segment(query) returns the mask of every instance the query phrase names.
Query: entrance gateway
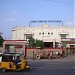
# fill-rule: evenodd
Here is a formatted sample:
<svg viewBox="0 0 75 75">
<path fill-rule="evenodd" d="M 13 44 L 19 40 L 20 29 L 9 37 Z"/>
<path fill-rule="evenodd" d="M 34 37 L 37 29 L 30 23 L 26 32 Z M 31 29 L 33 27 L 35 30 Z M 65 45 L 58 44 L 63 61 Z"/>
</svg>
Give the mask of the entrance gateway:
<svg viewBox="0 0 75 75">
<path fill-rule="evenodd" d="M 24 54 L 26 57 L 26 42 L 28 41 L 24 40 L 5 40 L 3 43 L 3 52 L 15 52 Z"/>
<path fill-rule="evenodd" d="M 64 50 L 66 55 L 73 54 L 75 54 L 75 38 L 65 38 L 67 39 L 62 39 L 63 47 Z"/>
</svg>

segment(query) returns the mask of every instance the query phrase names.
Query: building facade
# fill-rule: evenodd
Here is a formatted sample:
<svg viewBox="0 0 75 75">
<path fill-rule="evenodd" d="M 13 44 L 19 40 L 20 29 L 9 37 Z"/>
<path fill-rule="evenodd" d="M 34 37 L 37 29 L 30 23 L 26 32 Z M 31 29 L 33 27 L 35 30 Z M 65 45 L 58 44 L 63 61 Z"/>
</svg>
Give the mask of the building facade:
<svg viewBox="0 0 75 75">
<path fill-rule="evenodd" d="M 28 37 L 31 36 L 35 39 L 42 40 L 43 40 L 45 47 L 61 47 L 62 46 L 61 41 L 67 38 L 75 38 L 75 26 L 52 26 L 45 24 L 44 25 L 38 26 L 23 27 L 17 27 L 17 26 L 12 29 L 12 40 L 28 40 Z"/>
</svg>

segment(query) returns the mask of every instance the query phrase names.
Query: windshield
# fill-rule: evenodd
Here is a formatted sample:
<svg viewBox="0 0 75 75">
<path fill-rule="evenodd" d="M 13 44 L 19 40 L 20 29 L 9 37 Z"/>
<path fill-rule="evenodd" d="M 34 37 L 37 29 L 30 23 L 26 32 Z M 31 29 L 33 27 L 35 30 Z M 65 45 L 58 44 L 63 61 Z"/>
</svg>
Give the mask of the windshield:
<svg viewBox="0 0 75 75">
<path fill-rule="evenodd" d="M 13 61 L 14 58 L 18 58 L 19 61 L 21 59 L 19 58 L 23 55 L 20 53 L 3 53 L 2 56 L 2 61 L 6 62 Z"/>
</svg>

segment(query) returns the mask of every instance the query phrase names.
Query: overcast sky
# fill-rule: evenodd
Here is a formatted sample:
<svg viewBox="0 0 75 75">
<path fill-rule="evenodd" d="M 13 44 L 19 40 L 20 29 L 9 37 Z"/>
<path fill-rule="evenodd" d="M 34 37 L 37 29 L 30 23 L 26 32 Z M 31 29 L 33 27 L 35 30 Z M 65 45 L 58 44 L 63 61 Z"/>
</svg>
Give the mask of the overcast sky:
<svg viewBox="0 0 75 75">
<path fill-rule="evenodd" d="M 75 1 L 74 3 L 75 0 L 0 0 L 0 32 L 4 33 L 3 34 L 4 39 L 6 36 L 6 39 L 10 39 L 12 38 L 12 34 L 11 29 L 16 26 L 27 26 L 29 25 L 29 21 L 34 20 L 62 20 L 65 26 L 66 25 L 74 25 L 74 17 L 75 17 L 74 13 L 74 9 L 75 5 L 74 6 Z"/>
</svg>

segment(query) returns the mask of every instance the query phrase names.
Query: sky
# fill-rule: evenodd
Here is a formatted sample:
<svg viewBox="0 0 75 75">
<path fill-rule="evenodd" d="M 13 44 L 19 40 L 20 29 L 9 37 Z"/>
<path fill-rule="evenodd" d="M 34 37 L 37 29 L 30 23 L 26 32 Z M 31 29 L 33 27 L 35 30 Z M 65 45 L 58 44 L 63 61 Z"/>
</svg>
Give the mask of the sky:
<svg viewBox="0 0 75 75">
<path fill-rule="evenodd" d="M 63 21 L 63 25 L 74 25 L 75 19 L 74 20 L 75 14 L 74 16 L 75 11 L 74 13 L 75 9 L 74 11 L 75 4 L 75 0 L 0 0 L 0 32 L 4 33 L 2 35 L 5 40 L 5 38 L 8 39 L 12 39 L 12 34 L 11 29 L 12 31 L 13 27 L 18 26 L 29 26 L 29 22 L 32 20 L 61 20 Z M 36 26 L 36 23 L 35 24 Z"/>
</svg>

